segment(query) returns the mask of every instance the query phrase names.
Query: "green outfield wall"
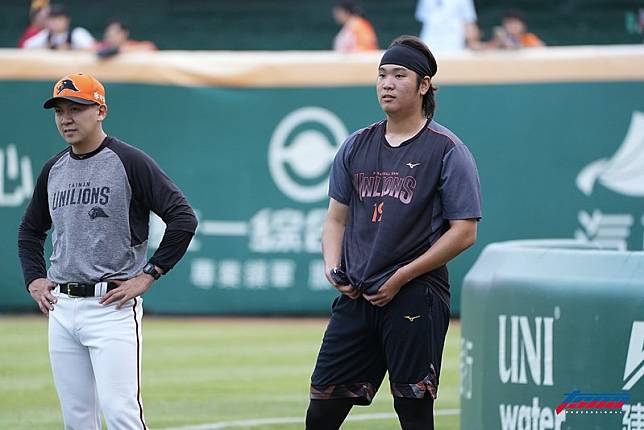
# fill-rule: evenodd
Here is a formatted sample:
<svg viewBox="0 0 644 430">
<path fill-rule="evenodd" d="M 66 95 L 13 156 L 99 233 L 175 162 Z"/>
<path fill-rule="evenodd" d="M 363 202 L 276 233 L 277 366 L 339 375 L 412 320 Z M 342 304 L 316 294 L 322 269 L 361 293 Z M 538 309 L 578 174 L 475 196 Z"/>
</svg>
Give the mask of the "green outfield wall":
<svg viewBox="0 0 644 430">
<path fill-rule="evenodd" d="M 644 253 L 582 249 L 577 242 L 514 242 L 493 244 L 486 247 L 464 280 L 461 313 L 462 331 L 460 364 L 461 376 L 461 429 L 544 430 L 548 429 L 587 430 L 637 429 L 644 421 Z M 577 391 L 576 406 L 557 412 L 557 408 L 570 393 Z M 598 406 L 599 401 L 620 398 L 624 403 L 613 408 Z"/>
<path fill-rule="evenodd" d="M 52 113 L 41 108 L 56 78 L 74 70 L 92 72 L 106 83 L 109 108 L 105 131 L 149 152 L 182 188 L 197 212 L 201 225 L 184 259 L 146 295 L 146 309 L 161 313 L 238 314 L 294 314 L 327 313 L 334 293 L 323 279 L 320 233 L 327 202 L 325 195 L 329 168 L 336 149 L 350 132 L 383 118 L 372 87 L 378 56 L 339 57 L 334 54 L 268 56 L 160 53 L 142 57 L 126 56 L 108 63 L 98 63 L 88 54 L 64 54 L 60 58 L 47 53 L 21 57 L 19 51 L 0 51 L 0 212 L 2 288 L 1 311 L 35 309 L 24 289 L 16 249 L 16 230 L 43 162 L 66 146 L 56 131 Z M 538 55 L 491 55 L 447 59 L 440 65 L 437 120 L 452 129 L 468 145 L 478 162 L 483 194 L 483 215 L 477 244 L 450 264 L 453 312 L 459 314 L 461 280 L 486 244 L 508 239 L 556 237 L 571 238 L 621 250 L 641 250 L 644 237 L 644 67 L 630 68 L 644 61 L 643 48 L 622 55 L 601 51 L 592 53 L 547 50 Z M 159 244 L 164 225 L 155 217 L 151 221 L 150 251 Z"/>
</svg>

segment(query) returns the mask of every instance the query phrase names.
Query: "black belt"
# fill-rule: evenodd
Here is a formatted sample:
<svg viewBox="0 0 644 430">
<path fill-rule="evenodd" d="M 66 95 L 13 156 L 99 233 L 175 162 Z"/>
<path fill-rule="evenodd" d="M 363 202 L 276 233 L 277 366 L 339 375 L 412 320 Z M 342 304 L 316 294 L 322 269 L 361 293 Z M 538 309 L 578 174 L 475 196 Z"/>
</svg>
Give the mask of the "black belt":
<svg viewBox="0 0 644 430">
<path fill-rule="evenodd" d="M 92 297 L 97 296 L 97 285 L 99 288 L 99 292 L 102 288 L 99 287 L 106 285 L 106 289 L 103 290 L 105 293 L 114 289 L 118 287 L 117 283 L 109 282 L 102 282 L 95 284 L 69 283 L 63 284 L 59 284 L 59 289 L 60 293 L 66 294 L 73 297 Z"/>
</svg>

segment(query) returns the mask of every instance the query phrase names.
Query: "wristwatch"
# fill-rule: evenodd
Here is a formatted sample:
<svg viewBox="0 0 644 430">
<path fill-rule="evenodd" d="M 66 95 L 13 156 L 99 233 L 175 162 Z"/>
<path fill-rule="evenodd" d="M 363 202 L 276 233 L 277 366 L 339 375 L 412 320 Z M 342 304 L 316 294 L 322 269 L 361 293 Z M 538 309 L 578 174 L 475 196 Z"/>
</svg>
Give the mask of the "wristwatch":
<svg viewBox="0 0 644 430">
<path fill-rule="evenodd" d="M 157 271 L 153 263 L 148 262 L 144 267 L 143 269 L 143 273 L 145 273 L 151 276 L 156 280 L 160 279 L 161 274 Z"/>
</svg>

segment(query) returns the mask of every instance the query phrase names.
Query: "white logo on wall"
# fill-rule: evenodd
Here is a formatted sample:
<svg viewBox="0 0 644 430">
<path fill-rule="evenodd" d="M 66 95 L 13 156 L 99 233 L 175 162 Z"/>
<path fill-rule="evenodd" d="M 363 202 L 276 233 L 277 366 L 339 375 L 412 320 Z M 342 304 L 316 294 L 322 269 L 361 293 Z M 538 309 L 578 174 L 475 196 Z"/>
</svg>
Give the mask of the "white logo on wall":
<svg viewBox="0 0 644 430">
<path fill-rule="evenodd" d="M 510 315 L 510 326 L 509 347 L 508 349 L 507 320 L 507 315 L 499 315 L 499 353 L 498 357 L 499 375 L 501 383 L 528 384 L 527 371 L 528 368 L 532 382 L 537 385 L 553 386 L 553 326 L 555 318 L 549 317 L 534 317 L 533 322 L 526 316 Z M 510 354 L 508 367 L 507 352 L 509 348 Z M 555 316 L 558 316 L 558 308 L 555 308 Z"/>
<path fill-rule="evenodd" d="M 271 289 L 292 289 L 303 283 L 311 290 L 328 291 L 329 284 L 324 275 L 324 262 L 321 257 L 320 239 L 326 211 L 324 206 L 311 208 L 269 207 L 260 208 L 247 219 L 213 219 L 206 213 L 197 213 L 200 224 L 188 250 L 193 251 L 189 279 L 194 287 L 205 290 L 211 289 L 256 291 Z M 268 153 L 268 167 L 275 184 L 288 198 L 301 203 L 315 203 L 326 199 L 329 168 L 338 149 L 348 135 L 346 128 L 340 119 L 330 111 L 317 107 L 303 107 L 290 113 L 280 121 L 271 136 Z M 211 237 L 221 237 L 245 239 L 248 244 L 231 248 L 231 252 L 217 257 L 207 251 L 212 244 Z M 153 216 L 150 221 L 150 248 L 158 247 L 162 239 L 165 226 L 159 217 Z M 298 264 L 296 257 L 308 256 L 307 262 Z"/>
<path fill-rule="evenodd" d="M 591 195 L 597 183 L 612 191 L 625 196 L 634 197 L 644 197 L 644 112 L 634 111 L 625 137 L 621 145 L 610 159 L 605 158 L 592 162 L 581 170 L 576 179 L 577 188 L 587 196 Z M 577 216 L 581 227 L 575 231 L 575 239 L 587 243 L 594 243 L 603 248 L 626 250 L 628 246 L 628 241 L 635 218 L 632 214 L 619 213 L 607 214 L 596 208 L 592 213 L 581 210 Z M 644 225 L 644 216 L 641 223 Z"/>
<path fill-rule="evenodd" d="M 9 144 L 4 150 L 0 147 L 0 207 L 17 207 L 30 198 L 34 188 L 31 164 L 29 157 L 25 156 L 19 159 L 15 144 Z"/>
<path fill-rule="evenodd" d="M 502 383 L 523 384 L 529 384 L 528 373 L 532 382 L 538 386 L 553 386 L 553 347 L 554 343 L 553 330 L 555 320 L 559 320 L 561 313 L 559 307 L 554 307 L 554 317 L 531 317 L 516 315 L 498 315 L 499 329 L 499 376 Z M 503 430 L 526 429 L 549 429 L 561 430 L 562 426 L 566 419 L 566 413 L 556 414 L 553 408 L 546 406 L 540 407 L 540 397 L 532 397 L 532 404 L 509 404 L 503 403 L 499 405 L 499 414 L 500 426 Z M 507 319 L 510 319 L 510 337 L 507 336 Z M 507 354 L 508 348 L 510 353 L 508 366 Z"/>
<path fill-rule="evenodd" d="M 627 240 L 630 234 L 631 227 L 634 222 L 634 217 L 629 214 L 604 214 L 598 209 L 594 209 L 592 215 L 583 210 L 579 212 L 578 218 L 581 228 L 576 230 L 575 235 L 576 240 L 587 243 L 591 242 L 596 244 L 603 248 L 609 248 L 623 251 L 627 249 Z"/>
<path fill-rule="evenodd" d="M 644 375 L 644 321 L 635 321 L 633 324 L 630 339 L 623 377 L 624 383 L 623 390 L 630 390 Z"/>
<path fill-rule="evenodd" d="M 308 288 L 314 290 L 328 290 L 328 283 L 324 275 L 324 262 L 319 256 L 321 231 L 326 212 L 325 208 L 316 208 L 306 211 L 288 208 L 278 209 L 262 208 L 248 221 L 239 220 L 231 221 L 204 219 L 199 210 L 195 210 L 199 223 L 199 227 L 188 248 L 192 253 L 190 281 L 196 288 L 208 290 L 213 288 L 224 289 L 262 290 L 272 288 L 280 289 L 295 288 L 297 271 L 307 276 Z M 231 237 L 248 238 L 248 248 L 253 254 L 244 260 L 228 256 L 217 260 L 203 248 L 209 237 Z M 151 249 L 157 249 L 161 242 L 166 226 L 157 215 L 150 216 L 149 245 Z M 312 257 L 307 267 L 298 267 L 292 257 L 294 253 L 307 254 Z"/>
<path fill-rule="evenodd" d="M 600 159 L 586 166 L 578 175 L 576 181 L 577 186 L 585 195 L 590 195 L 596 182 L 617 193 L 629 196 L 644 197 L 644 113 L 636 111 L 632 115 L 630 125 L 623 143 L 614 155 L 609 159 Z"/>
<path fill-rule="evenodd" d="M 307 203 L 315 202 L 325 199 L 327 193 L 329 168 L 338 149 L 348 135 L 347 129 L 340 119 L 333 113 L 325 109 L 317 107 L 303 107 L 292 112 L 282 119 L 276 128 L 270 140 L 268 156 L 269 169 L 274 181 L 278 187 L 285 195 L 298 202 Z M 319 130 L 320 125 L 327 130 L 332 139 Z M 312 125 L 316 123 L 317 127 L 306 127 L 307 124 Z"/>
</svg>

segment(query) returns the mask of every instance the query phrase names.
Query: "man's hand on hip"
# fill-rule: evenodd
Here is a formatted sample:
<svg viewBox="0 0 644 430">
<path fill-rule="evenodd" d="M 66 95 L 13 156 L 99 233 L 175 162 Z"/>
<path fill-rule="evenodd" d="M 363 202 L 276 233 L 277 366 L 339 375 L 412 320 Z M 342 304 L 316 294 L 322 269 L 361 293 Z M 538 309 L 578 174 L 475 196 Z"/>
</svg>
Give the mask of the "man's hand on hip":
<svg viewBox="0 0 644 430">
<path fill-rule="evenodd" d="M 29 284 L 28 289 L 32 297 L 38 305 L 42 313 L 48 316 L 49 312 L 54 310 L 53 304 L 57 302 L 57 300 L 50 291 L 56 287 L 56 284 L 45 278 L 39 278 L 34 280 Z"/>
<path fill-rule="evenodd" d="M 153 277 L 144 273 L 142 273 L 126 281 L 110 281 L 119 285 L 117 288 L 110 291 L 101 298 L 99 302 L 104 305 L 108 305 L 114 302 L 118 301 L 116 308 L 119 309 L 128 301 L 133 298 L 143 295 L 150 287 L 154 281 Z"/>
</svg>

